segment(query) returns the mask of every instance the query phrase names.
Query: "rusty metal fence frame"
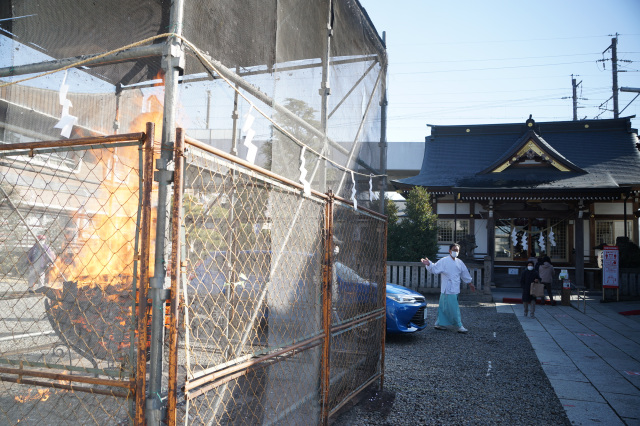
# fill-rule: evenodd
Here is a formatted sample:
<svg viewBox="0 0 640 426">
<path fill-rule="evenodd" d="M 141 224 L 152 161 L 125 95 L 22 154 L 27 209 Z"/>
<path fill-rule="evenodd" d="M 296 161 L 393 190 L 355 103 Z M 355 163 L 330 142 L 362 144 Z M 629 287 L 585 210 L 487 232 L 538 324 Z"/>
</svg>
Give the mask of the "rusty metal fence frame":
<svg viewBox="0 0 640 426">
<path fill-rule="evenodd" d="M 256 174 L 277 182 L 303 199 L 303 185 L 287 179 L 184 135 L 182 129 L 178 128 L 173 153 L 174 170 L 172 174 L 173 194 L 171 205 L 170 236 L 170 288 L 164 289 L 168 302 L 166 324 L 164 308 L 158 315 L 150 309 L 147 302 L 153 295 L 150 282 L 152 237 L 152 206 L 154 166 L 154 126 L 148 122 L 146 132 L 102 137 L 0 145 L 0 152 L 18 151 L 33 154 L 47 149 L 69 147 L 80 149 L 97 146 L 104 147 L 127 143 L 138 143 L 140 153 L 140 175 L 138 223 L 134 264 L 140 281 L 135 286 L 137 310 L 132 328 L 132 351 L 136 355 L 131 377 L 125 379 L 96 377 L 99 371 L 87 370 L 84 375 L 47 371 L 47 365 L 38 365 L 32 368 L 20 361 L 18 366 L 0 367 L 0 381 L 19 383 L 29 387 L 49 387 L 126 398 L 129 402 L 129 422 L 135 424 L 154 424 L 148 417 L 149 399 L 157 396 L 150 394 L 149 369 L 154 367 L 148 355 L 155 342 L 150 340 L 149 328 L 154 318 L 163 323 L 168 344 L 156 349 L 161 355 L 168 345 L 168 369 L 161 374 L 166 392 L 156 398 L 165 411 L 167 424 L 175 425 L 179 406 L 187 401 L 191 390 L 198 388 L 200 392 L 206 392 L 205 383 L 211 389 L 244 374 L 251 369 L 260 368 L 314 348 L 320 348 L 320 362 L 317 395 L 300 395 L 301 400 L 315 398 L 320 409 L 317 422 L 324 424 L 348 401 L 365 388 L 379 380 L 382 387 L 384 378 L 385 303 L 386 249 L 386 216 L 363 208 L 354 210 L 351 202 L 333 195 L 312 191 L 312 197 L 323 204 L 321 247 L 321 280 L 317 297 L 321 302 L 321 329 L 319 333 L 281 347 L 269 348 L 232 365 L 224 366 L 206 377 L 179 387 L 182 380 L 178 375 L 181 308 L 185 306 L 180 294 L 180 283 L 186 272 L 183 249 L 185 241 L 182 231 L 183 187 L 186 149 L 195 148 Z M 350 312 L 347 319 L 336 321 L 333 303 L 335 287 L 335 234 L 334 223 L 336 206 L 352 215 L 374 222 L 377 231 L 373 238 L 379 238 L 376 256 L 381 259 L 378 271 L 372 275 L 377 283 L 374 299 L 364 311 Z M 350 340 L 348 350 L 335 346 L 335 340 L 355 330 L 368 334 L 368 344 L 373 346 L 374 357 L 369 359 L 369 366 L 366 373 L 353 374 L 348 372 L 354 355 L 364 352 L 356 346 L 362 340 Z M 339 365 L 343 372 L 335 376 L 335 365 Z M 340 381 L 340 392 L 333 390 Z M 287 413 L 295 411 L 296 407 L 289 407 Z"/>
<path fill-rule="evenodd" d="M 353 210 L 352 203 L 334 195 L 312 191 L 312 196 L 324 202 L 321 294 L 317 295 L 322 299 L 322 330 L 319 334 L 283 347 L 276 348 L 261 354 L 227 366 L 193 382 L 186 382 L 180 389 L 178 374 L 178 336 L 181 329 L 179 308 L 181 304 L 180 289 L 180 279 L 185 275 L 187 265 L 182 260 L 184 237 L 181 231 L 184 161 L 185 151 L 191 148 L 197 148 L 223 160 L 276 181 L 299 192 L 301 197 L 304 188 L 302 184 L 287 179 L 184 135 L 182 129 L 177 129 L 174 166 L 174 185 L 171 228 L 171 312 L 169 322 L 169 356 L 167 414 L 166 420 L 169 425 L 176 424 L 177 406 L 189 399 L 189 392 L 199 387 L 201 393 L 222 385 L 254 368 L 320 345 L 322 350 L 319 393 L 321 412 L 318 421 L 324 425 L 347 402 L 365 388 L 379 380 L 382 387 L 384 375 L 385 304 L 386 296 L 384 283 L 386 274 L 384 255 L 381 259 L 378 283 L 382 284 L 376 293 L 378 306 L 372 311 L 359 314 L 342 322 L 332 321 L 332 294 L 334 262 L 333 248 L 335 244 L 333 227 L 334 207 L 337 202 L 343 208 L 348 208 L 356 214 L 365 215 L 370 219 L 380 223 L 380 252 L 386 256 L 386 216 L 366 209 Z M 332 392 L 331 360 L 332 354 L 332 339 L 355 328 L 372 324 L 376 325 L 375 337 L 379 351 L 376 356 L 374 371 L 366 379 L 354 384 L 336 399 Z M 279 408 L 286 412 L 288 408 Z"/>
<path fill-rule="evenodd" d="M 144 406 L 146 367 L 146 350 L 139 350 L 147 347 L 146 339 L 147 333 L 147 296 L 145 278 L 150 268 L 149 243 L 151 232 L 151 194 L 153 146 L 153 124 L 148 124 L 146 132 L 76 139 L 7 144 L 0 145 L 0 155 L 8 157 L 26 155 L 33 157 L 37 155 L 60 151 L 83 151 L 93 149 L 108 149 L 137 145 L 139 153 L 138 163 L 138 200 L 136 234 L 132 239 L 135 245 L 133 263 L 133 280 L 131 284 L 132 298 L 130 334 L 131 369 L 127 372 L 121 369 L 119 374 L 115 374 L 111 371 L 98 368 L 95 360 L 89 359 L 83 351 L 75 347 L 67 347 L 70 354 L 72 349 L 94 364 L 94 368 L 24 360 L 3 359 L 10 367 L 0 367 L 0 382 L 21 384 L 29 388 L 50 388 L 66 391 L 65 396 L 76 397 L 75 392 L 111 396 L 128 400 L 129 422 L 143 424 L 143 417 L 138 416 L 142 410 L 136 408 Z M 5 193 L 5 199 L 24 222 L 24 217 Z M 65 345 L 65 341 L 60 335 L 61 331 L 55 331 Z M 45 295 L 49 298 L 51 290 L 46 290 Z M 31 234 L 35 238 L 33 231 L 28 229 Z"/>
</svg>

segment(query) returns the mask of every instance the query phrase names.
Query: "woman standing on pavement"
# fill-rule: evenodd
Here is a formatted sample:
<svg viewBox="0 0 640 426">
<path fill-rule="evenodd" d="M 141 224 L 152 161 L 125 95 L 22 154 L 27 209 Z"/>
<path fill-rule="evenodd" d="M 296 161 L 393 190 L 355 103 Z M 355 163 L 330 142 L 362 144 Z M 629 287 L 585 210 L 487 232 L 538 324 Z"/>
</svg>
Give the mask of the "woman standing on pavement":
<svg viewBox="0 0 640 426">
<path fill-rule="evenodd" d="M 529 304 L 531 304 L 531 318 L 535 318 L 535 307 L 536 297 L 530 294 L 531 283 L 535 280 L 540 280 L 540 277 L 537 271 L 534 270 L 534 261 L 529 261 L 526 268 L 521 275 L 520 282 L 522 290 L 522 301 L 524 308 L 524 317 L 528 316 L 529 308 Z"/>
</svg>

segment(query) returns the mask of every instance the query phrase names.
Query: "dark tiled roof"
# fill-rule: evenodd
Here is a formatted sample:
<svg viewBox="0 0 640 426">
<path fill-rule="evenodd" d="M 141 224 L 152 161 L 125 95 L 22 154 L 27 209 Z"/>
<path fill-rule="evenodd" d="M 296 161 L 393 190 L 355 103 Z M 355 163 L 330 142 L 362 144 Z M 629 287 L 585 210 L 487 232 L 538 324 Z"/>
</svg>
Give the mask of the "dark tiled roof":
<svg viewBox="0 0 640 426">
<path fill-rule="evenodd" d="M 422 168 L 419 175 L 393 182 L 399 188 L 410 186 L 425 186 L 431 188 L 465 187 L 470 188 L 547 189 L 611 188 L 640 185 L 640 153 L 636 145 L 638 141 L 637 131 L 631 128 L 630 117 L 618 119 L 536 123 L 530 128 L 523 124 L 474 125 L 466 126 L 432 126 L 432 135 L 427 138 Z M 550 147 L 553 151 L 548 153 L 576 167 L 572 171 L 562 172 L 550 166 L 541 168 L 510 167 L 499 173 L 482 173 L 506 158 L 521 143 L 526 134 L 533 130 L 547 145 L 543 149 Z"/>
</svg>

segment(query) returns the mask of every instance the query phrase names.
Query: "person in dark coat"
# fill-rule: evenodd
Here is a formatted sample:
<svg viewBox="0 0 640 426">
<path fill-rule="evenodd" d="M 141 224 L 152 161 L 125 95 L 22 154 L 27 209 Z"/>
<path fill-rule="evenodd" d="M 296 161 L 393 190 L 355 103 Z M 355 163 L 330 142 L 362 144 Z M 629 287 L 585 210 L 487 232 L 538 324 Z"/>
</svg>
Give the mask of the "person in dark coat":
<svg viewBox="0 0 640 426">
<path fill-rule="evenodd" d="M 520 282 L 522 290 L 522 301 L 524 308 L 524 317 L 528 316 L 529 308 L 529 304 L 531 304 L 531 318 L 535 318 L 535 307 L 536 297 L 530 295 L 530 290 L 531 284 L 536 279 L 540 282 L 540 277 L 538 273 L 534 268 L 534 261 L 529 261 L 526 268 L 521 275 Z"/>
</svg>

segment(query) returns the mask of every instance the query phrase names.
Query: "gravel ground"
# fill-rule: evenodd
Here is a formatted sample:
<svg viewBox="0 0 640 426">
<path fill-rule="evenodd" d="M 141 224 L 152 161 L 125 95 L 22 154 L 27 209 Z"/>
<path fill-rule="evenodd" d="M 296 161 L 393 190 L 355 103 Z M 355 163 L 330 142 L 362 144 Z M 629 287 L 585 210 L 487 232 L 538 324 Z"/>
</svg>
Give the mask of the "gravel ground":
<svg viewBox="0 0 640 426">
<path fill-rule="evenodd" d="M 387 337 L 384 390 L 372 387 L 362 393 L 358 401 L 348 405 L 331 422 L 333 426 L 352 425 L 478 425 L 498 424 L 519 425 L 571 425 L 564 410 L 541 366 L 529 341 L 515 316 L 510 314 L 498 314 L 493 302 L 486 301 L 486 296 L 472 295 L 461 296 L 460 301 L 462 320 L 469 333 L 459 334 L 453 330 L 441 331 L 432 328 L 437 315 L 438 295 L 427 295 L 429 327 L 420 332 L 409 335 Z"/>
</svg>

